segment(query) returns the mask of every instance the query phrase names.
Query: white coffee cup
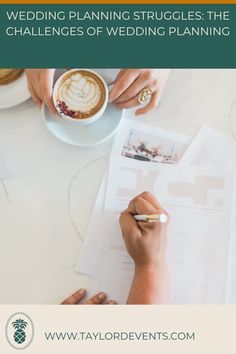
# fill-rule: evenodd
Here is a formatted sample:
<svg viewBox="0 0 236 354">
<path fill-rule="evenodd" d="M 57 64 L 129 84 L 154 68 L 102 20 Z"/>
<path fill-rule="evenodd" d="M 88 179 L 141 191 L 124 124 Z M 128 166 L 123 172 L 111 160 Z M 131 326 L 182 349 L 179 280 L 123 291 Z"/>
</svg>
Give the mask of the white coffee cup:
<svg viewBox="0 0 236 354">
<path fill-rule="evenodd" d="M 56 109 L 59 115 L 65 120 L 73 124 L 86 125 L 90 124 L 98 120 L 103 114 L 107 106 L 109 94 L 107 85 L 103 78 L 97 73 L 95 71 L 88 69 L 73 69 L 66 72 L 59 77 L 54 86 L 53 93 L 53 102 Z M 67 78 L 72 77 L 76 74 L 77 71 L 78 74 L 86 76 L 86 73 L 91 73 L 95 80 L 97 79 L 102 86 L 102 102 L 99 103 L 99 109 L 93 113 L 86 117 L 80 118 L 71 116 L 70 113 L 75 114 L 80 114 L 80 112 L 72 111 L 65 103 L 58 100 L 59 89 L 63 84 Z M 63 108 L 66 107 L 64 110 L 61 108 L 61 104 L 64 104 Z"/>
</svg>

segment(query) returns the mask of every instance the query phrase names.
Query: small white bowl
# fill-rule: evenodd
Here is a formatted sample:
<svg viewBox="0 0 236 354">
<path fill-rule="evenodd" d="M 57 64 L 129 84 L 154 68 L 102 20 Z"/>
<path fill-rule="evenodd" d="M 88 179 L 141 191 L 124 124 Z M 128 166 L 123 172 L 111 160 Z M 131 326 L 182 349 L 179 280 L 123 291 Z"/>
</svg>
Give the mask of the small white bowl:
<svg viewBox="0 0 236 354">
<path fill-rule="evenodd" d="M 74 124 L 83 125 L 87 125 L 92 123 L 96 121 L 102 116 L 106 109 L 108 103 L 108 99 L 109 95 L 108 87 L 104 79 L 96 72 L 92 70 L 88 69 L 73 69 L 67 71 L 59 77 L 55 83 L 53 90 L 53 102 L 55 107 L 57 111 L 60 116 L 61 117 L 68 122 Z M 104 102 L 100 110 L 93 115 L 87 118 L 80 119 L 71 117 L 60 112 L 60 111 L 57 105 L 57 94 L 58 88 L 61 84 L 64 77 L 68 75 L 68 73 L 70 73 L 78 71 L 78 70 L 81 71 L 90 72 L 94 75 L 98 77 L 103 84 L 105 92 L 105 95 Z"/>
</svg>

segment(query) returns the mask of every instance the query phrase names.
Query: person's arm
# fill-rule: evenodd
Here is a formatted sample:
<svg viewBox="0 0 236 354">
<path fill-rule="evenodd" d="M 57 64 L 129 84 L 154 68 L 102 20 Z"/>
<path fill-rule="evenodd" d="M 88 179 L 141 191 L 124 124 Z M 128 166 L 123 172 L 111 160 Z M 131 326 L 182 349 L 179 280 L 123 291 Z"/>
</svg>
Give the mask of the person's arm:
<svg viewBox="0 0 236 354">
<path fill-rule="evenodd" d="M 149 193 L 145 192 L 131 201 L 128 208 L 120 215 L 120 223 L 123 236 L 128 252 L 133 259 L 135 264 L 135 271 L 131 287 L 127 301 L 127 304 L 159 304 L 168 302 L 168 271 L 165 258 L 167 238 L 167 224 L 159 223 L 137 222 L 132 215 L 139 214 L 156 214 L 164 212 L 157 200 Z"/>
<path fill-rule="evenodd" d="M 28 87 L 33 100 L 36 105 L 40 108 L 43 102 L 44 103 L 45 103 L 52 113 L 56 113 L 56 110 L 53 103 L 52 98 L 53 78 L 55 71 L 55 69 L 26 69 L 27 80 L 28 82 Z"/>
<path fill-rule="evenodd" d="M 161 262 L 161 263 L 148 266 L 140 267 L 135 267 L 135 272 L 131 287 L 127 301 L 127 304 L 163 304 L 168 302 L 168 273 L 167 266 L 165 262 Z"/>
</svg>

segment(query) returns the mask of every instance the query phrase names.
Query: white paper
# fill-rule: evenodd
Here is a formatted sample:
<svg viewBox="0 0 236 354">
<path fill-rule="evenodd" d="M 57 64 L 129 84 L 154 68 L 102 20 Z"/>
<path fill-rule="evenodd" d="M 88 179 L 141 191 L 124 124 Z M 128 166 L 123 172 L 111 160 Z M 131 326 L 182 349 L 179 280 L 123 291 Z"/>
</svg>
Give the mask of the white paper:
<svg viewBox="0 0 236 354">
<path fill-rule="evenodd" d="M 180 163 L 196 166 L 200 166 L 219 167 L 223 169 L 229 169 L 236 170 L 236 144 L 234 141 L 219 133 L 215 130 L 205 125 L 200 131 L 191 144 Z M 235 217 L 236 213 L 236 179 L 235 184 L 234 191 L 232 190 L 233 197 L 232 216 L 230 250 L 229 258 L 228 281 L 226 303 L 236 303 L 236 221 Z"/>
<path fill-rule="evenodd" d="M 107 177 L 108 171 L 105 171 L 97 196 L 90 221 L 87 230 L 85 239 L 81 248 L 80 255 L 76 265 L 76 271 L 88 275 L 93 276 L 95 272 L 94 271 L 99 261 L 98 256 L 99 258 L 99 252 L 101 239 L 102 225 L 104 206 L 106 193 L 106 189 Z"/>
<path fill-rule="evenodd" d="M 154 128 L 150 130 L 148 126 L 127 121 L 124 121 L 119 133 L 116 137 L 111 155 L 108 178 L 105 176 L 98 195 L 86 237 L 77 266 L 78 271 L 94 276 L 97 282 L 112 298 L 116 298 L 120 303 L 124 303 L 127 297 L 134 270 L 133 262 L 127 253 L 122 239 L 118 222 L 120 212 L 124 209 L 132 198 L 145 190 L 153 192 L 172 217 L 169 228 L 167 257 L 171 272 L 171 303 L 225 303 L 226 293 L 231 217 L 232 193 L 234 177 L 233 172 L 211 169 L 181 167 L 182 161 L 187 161 L 187 157 L 182 157 L 188 145 L 190 139 L 181 135 Z M 138 151 L 138 157 L 133 155 L 133 147 L 131 147 L 131 155 L 126 156 L 131 144 L 137 147 L 141 142 L 145 142 L 145 155 Z M 150 158 L 150 150 L 161 145 L 159 160 Z M 182 156 L 181 163 L 178 168 L 177 163 Z M 188 149 L 186 155 L 192 150 Z"/>
<path fill-rule="evenodd" d="M 127 207 L 128 202 L 135 196 L 146 189 L 155 194 L 163 206 L 171 216 L 168 234 L 167 260 L 170 267 L 171 281 L 171 303 L 225 303 L 228 257 L 229 251 L 230 223 L 232 199 L 233 173 L 220 170 L 171 166 L 165 166 L 158 164 L 149 164 L 148 171 L 145 162 L 133 161 L 131 166 L 129 160 L 123 160 L 117 163 L 117 159 L 112 159 L 110 165 L 106 201 L 105 206 L 104 227 L 110 232 L 103 232 L 104 237 L 100 254 L 102 261 L 97 268 L 97 278 L 99 282 L 104 283 L 106 278 L 108 292 L 114 297 L 119 296 L 118 300 L 124 303 L 133 273 L 133 262 L 127 255 L 121 235 L 118 220 L 120 211 Z"/>
<path fill-rule="evenodd" d="M 136 159 L 144 156 L 144 153 L 139 151 L 135 153 L 134 159 L 124 156 L 125 147 L 129 141 L 133 144 L 139 144 L 140 141 L 146 143 L 147 149 L 151 150 L 152 148 L 159 147 L 160 155 L 159 157 L 155 157 L 156 162 L 163 163 L 177 163 L 186 150 L 190 141 L 189 137 L 177 133 L 143 124 L 136 121 L 132 121 L 124 119 L 115 138 L 111 154 L 115 158 L 121 158 L 129 162 L 136 161 L 142 161 Z M 97 196 L 92 215 L 80 253 L 76 268 L 77 271 L 88 275 L 94 276 L 97 268 L 95 264 L 103 262 L 99 259 L 98 250 L 100 244 L 103 215 L 107 180 L 107 173 L 105 173 L 102 183 Z M 146 154 L 146 162 L 149 162 Z M 132 135 L 131 140 L 130 135 Z"/>
<path fill-rule="evenodd" d="M 226 169 L 236 169 L 236 144 L 233 140 L 228 138 L 224 135 L 220 133 L 205 124 L 200 131 L 194 139 L 181 160 L 181 164 L 189 164 L 195 166 L 207 166 Z"/>
</svg>

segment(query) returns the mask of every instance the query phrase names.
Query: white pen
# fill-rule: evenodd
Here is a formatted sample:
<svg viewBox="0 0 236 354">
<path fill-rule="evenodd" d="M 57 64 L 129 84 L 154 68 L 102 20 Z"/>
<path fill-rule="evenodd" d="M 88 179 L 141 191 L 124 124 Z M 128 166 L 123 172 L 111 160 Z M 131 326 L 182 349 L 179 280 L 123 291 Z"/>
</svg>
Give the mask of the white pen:
<svg viewBox="0 0 236 354">
<path fill-rule="evenodd" d="M 166 223 L 167 221 L 167 215 L 164 213 L 159 213 L 161 214 L 144 215 L 134 215 L 134 218 L 138 221 L 151 222 L 155 222 Z"/>
</svg>

